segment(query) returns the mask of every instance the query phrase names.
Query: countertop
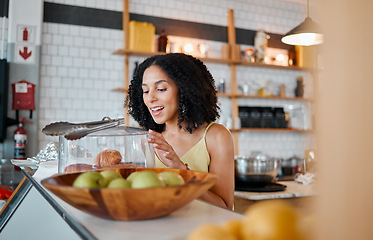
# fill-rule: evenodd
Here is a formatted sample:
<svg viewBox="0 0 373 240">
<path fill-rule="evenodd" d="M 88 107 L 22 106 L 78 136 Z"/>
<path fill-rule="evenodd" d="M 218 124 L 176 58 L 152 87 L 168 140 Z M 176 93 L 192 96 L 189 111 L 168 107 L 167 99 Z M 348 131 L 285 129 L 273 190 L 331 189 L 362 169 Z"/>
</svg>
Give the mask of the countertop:
<svg viewBox="0 0 373 240">
<path fill-rule="evenodd" d="M 45 199 L 51 209 L 49 213 L 55 215 L 52 220 L 47 221 L 51 228 L 59 228 L 57 220 L 64 222 L 68 231 L 83 239 L 146 239 L 151 238 L 152 240 L 185 239 L 193 230 L 206 223 L 214 223 L 221 224 L 226 222 L 231 219 L 241 218 L 243 214 L 214 206 L 199 200 L 195 200 L 183 207 L 167 216 L 155 219 L 138 221 L 116 221 L 103 219 L 92 216 L 77 209 L 66 203 L 44 188 L 40 183 L 41 179 L 56 173 L 56 166 L 53 162 L 43 165 L 43 172 L 39 166 L 38 171 L 27 171 L 27 167 L 22 170 L 27 178 L 30 185 L 38 196 L 29 201 L 35 204 Z M 252 200 L 258 200 L 280 198 L 286 198 L 297 199 L 298 197 L 315 196 L 314 184 L 305 185 L 292 181 L 280 181 L 279 183 L 287 186 L 286 190 L 279 192 L 246 192 L 236 191 L 234 196 L 248 202 L 257 202 Z M 39 232 L 45 235 L 45 226 L 41 226 L 40 230 L 34 227 L 33 231 Z M 11 228 L 7 231 L 15 233 Z M 21 224 L 18 221 L 17 227 Z M 42 211 L 42 207 L 37 211 Z M 30 224 L 29 220 L 25 221 Z M 49 237 L 56 239 L 52 236 Z"/>
<path fill-rule="evenodd" d="M 68 231 L 74 231 L 80 238 L 85 239 L 141 239 L 164 240 L 171 239 L 175 240 L 180 239 L 185 239 L 193 230 L 206 223 L 214 223 L 221 224 L 226 222 L 231 219 L 235 219 L 243 217 L 239 213 L 218 207 L 199 200 L 195 200 L 176 211 L 164 217 L 149 220 L 133 221 L 116 221 L 103 219 L 90 215 L 79 210 L 66 203 L 44 188 L 40 183 L 41 177 L 40 173 L 29 172 L 23 168 L 23 172 L 39 196 L 38 199 L 45 199 L 54 210 L 52 210 L 57 218 L 61 218 L 72 228 Z M 45 236 L 45 225 L 40 231 Z M 54 221 L 49 221 L 48 224 L 55 225 Z M 46 171 L 50 175 L 50 169 Z M 52 236 L 49 237 L 52 239 L 57 239 Z M 34 202 L 38 202 L 35 198 Z"/>
<path fill-rule="evenodd" d="M 313 183 L 308 184 L 304 184 L 293 181 L 279 181 L 275 183 L 283 184 L 287 187 L 284 191 L 274 192 L 251 192 L 235 191 L 235 196 L 250 200 L 260 200 L 269 199 L 284 198 L 305 197 L 314 196 L 316 195 L 315 186 Z"/>
<path fill-rule="evenodd" d="M 261 200 L 265 200 L 280 199 L 284 200 L 290 203 L 303 211 L 308 212 L 312 210 L 311 206 L 314 204 L 314 199 L 317 195 L 317 192 L 315 190 L 315 183 L 306 184 L 300 183 L 293 181 L 278 181 L 274 183 L 284 184 L 287 188 L 283 191 L 275 192 L 251 192 L 235 191 L 235 211 L 244 214 L 249 207 Z"/>
</svg>

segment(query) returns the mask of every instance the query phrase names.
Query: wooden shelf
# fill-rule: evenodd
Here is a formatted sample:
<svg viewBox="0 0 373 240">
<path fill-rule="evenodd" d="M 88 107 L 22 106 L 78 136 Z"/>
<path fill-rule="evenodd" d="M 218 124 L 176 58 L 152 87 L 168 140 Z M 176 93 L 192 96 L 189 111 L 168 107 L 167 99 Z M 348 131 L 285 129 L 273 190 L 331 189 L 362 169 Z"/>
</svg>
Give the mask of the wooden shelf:
<svg viewBox="0 0 373 240">
<path fill-rule="evenodd" d="M 155 55 L 167 54 L 164 52 L 152 52 L 136 51 L 121 49 L 119 49 L 113 52 L 114 55 L 140 56 L 141 57 L 149 57 Z M 240 61 L 236 60 L 225 59 L 219 58 L 201 58 L 199 57 L 197 58 L 204 62 L 218 63 L 227 64 L 240 64 Z"/>
<path fill-rule="evenodd" d="M 114 88 L 116 89 L 112 89 L 112 91 L 121 92 L 127 93 L 128 92 L 128 88 Z"/>
<path fill-rule="evenodd" d="M 294 66 L 285 66 L 269 64 L 261 63 L 256 63 L 248 62 L 244 60 L 237 60 L 218 58 L 210 58 L 196 57 L 199 59 L 203 62 L 215 63 L 228 64 L 241 65 L 255 67 L 259 67 L 268 68 L 289 70 L 304 71 L 312 71 L 313 69 Z M 154 55 L 167 54 L 163 52 L 152 52 L 136 51 L 121 49 L 116 50 L 112 53 L 115 55 L 139 56 L 142 57 L 149 57 Z"/>
<path fill-rule="evenodd" d="M 309 68 L 300 67 L 296 66 L 286 66 L 270 64 L 262 63 L 248 62 L 244 60 L 240 60 L 238 64 L 247 66 L 256 67 L 272 68 L 281 69 L 291 70 L 304 71 L 313 71 L 313 69 Z"/>
<path fill-rule="evenodd" d="M 247 98 L 264 99 L 268 99 L 285 100 L 292 100 L 303 101 L 307 101 L 311 102 L 314 100 L 300 97 L 290 97 L 272 96 L 268 96 L 250 95 L 237 94 L 225 93 L 217 93 L 218 97 L 238 98 Z"/>
<path fill-rule="evenodd" d="M 229 66 L 230 77 L 230 89 L 232 89 L 233 93 L 218 93 L 218 97 L 225 97 L 230 98 L 231 106 L 231 118 L 235 119 L 239 117 L 239 112 L 238 99 L 242 98 L 263 99 L 288 100 L 292 100 L 308 102 L 312 102 L 312 99 L 297 97 L 264 96 L 252 95 L 245 95 L 236 93 L 238 89 L 237 82 L 236 67 L 242 66 L 243 67 L 258 67 L 263 68 L 284 70 L 310 72 L 312 75 L 316 69 L 293 66 L 285 66 L 261 63 L 254 63 L 239 59 L 234 50 L 230 59 L 223 58 L 195 57 L 206 63 L 211 63 L 224 64 Z M 111 91 L 123 92 L 124 94 L 128 93 L 128 87 L 130 83 L 129 75 L 129 59 L 131 56 L 140 57 L 144 57 L 146 58 L 155 55 L 167 54 L 163 52 L 158 52 L 138 51 L 128 50 L 129 22 L 129 0 L 124 0 L 123 21 L 124 43 L 124 49 L 119 49 L 113 52 L 114 55 L 120 55 L 124 56 L 124 72 L 125 72 L 123 88 L 116 88 Z M 231 129 L 235 146 L 235 155 L 239 154 L 238 147 L 239 133 L 243 131 L 270 132 L 286 132 L 309 133 L 313 130 L 303 130 L 288 128 L 280 129 L 282 128 L 241 128 L 239 129 Z M 236 46 L 236 30 L 234 24 L 233 9 L 228 9 L 228 44 L 231 48 Z M 129 121 L 128 109 L 125 109 L 125 113 L 126 123 L 130 122 Z"/>
<path fill-rule="evenodd" d="M 298 129 L 290 128 L 242 128 L 238 129 L 231 129 L 232 132 L 250 131 L 263 132 L 295 132 L 306 133 L 310 133 L 314 131 L 310 130 Z"/>
<path fill-rule="evenodd" d="M 152 52 L 136 51 L 121 49 L 119 49 L 115 51 L 111 54 L 118 55 L 126 55 L 131 56 L 148 57 L 153 55 L 166 54 L 163 52 Z"/>
</svg>

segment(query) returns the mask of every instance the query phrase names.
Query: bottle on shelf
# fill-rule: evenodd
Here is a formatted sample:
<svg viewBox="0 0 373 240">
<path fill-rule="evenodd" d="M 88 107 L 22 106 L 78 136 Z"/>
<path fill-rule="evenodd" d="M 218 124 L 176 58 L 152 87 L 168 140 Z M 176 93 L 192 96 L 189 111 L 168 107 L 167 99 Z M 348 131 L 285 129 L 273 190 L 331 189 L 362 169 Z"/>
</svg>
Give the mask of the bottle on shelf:
<svg viewBox="0 0 373 240">
<path fill-rule="evenodd" d="M 168 40 L 165 30 L 162 30 L 160 34 L 157 42 L 158 44 L 158 51 L 161 52 L 166 52 L 167 48 Z"/>
<path fill-rule="evenodd" d="M 288 65 L 291 66 L 297 66 L 296 55 L 295 47 L 291 47 L 288 51 Z"/>
<path fill-rule="evenodd" d="M 225 93 L 225 80 L 226 79 L 222 78 L 219 80 L 218 87 L 218 92 L 223 93 Z"/>
<path fill-rule="evenodd" d="M 264 63 L 265 59 L 266 47 L 267 49 L 268 44 L 268 40 L 269 36 L 262 30 L 259 30 L 256 34 L 254 39 L 255 55 L 255 61 L 259 63 Z"/>
<path fill-rule="evenodd" d="M 295 96 L 298 97 L 303 97 L 304 93 L 304 90 L 303 77 L 298 77 L 297 80 L 297 85 L 295 91 Z"/>
</svg>

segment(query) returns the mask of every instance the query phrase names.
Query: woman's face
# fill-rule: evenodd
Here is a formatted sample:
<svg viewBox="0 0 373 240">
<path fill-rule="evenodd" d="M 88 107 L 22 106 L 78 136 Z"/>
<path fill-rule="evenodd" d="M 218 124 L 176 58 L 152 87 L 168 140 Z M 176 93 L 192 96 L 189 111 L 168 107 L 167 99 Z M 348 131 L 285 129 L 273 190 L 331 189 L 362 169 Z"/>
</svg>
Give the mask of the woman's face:
<svg viewBox="0 0 373 240">
<path fill-rule="evenodd" d="M 142 85 L 143 95 L 143 100 L 154 120 L 158 124 L 163 124 L 167 122 L 178 121 L 178 104 L 179 106 L 178 97 L 178 88 L 174 81 L 168 77 L 166 73 L 159 67 L 155 65 L 153 65 L 148 68 L 144 72 Z"/>
</svg>

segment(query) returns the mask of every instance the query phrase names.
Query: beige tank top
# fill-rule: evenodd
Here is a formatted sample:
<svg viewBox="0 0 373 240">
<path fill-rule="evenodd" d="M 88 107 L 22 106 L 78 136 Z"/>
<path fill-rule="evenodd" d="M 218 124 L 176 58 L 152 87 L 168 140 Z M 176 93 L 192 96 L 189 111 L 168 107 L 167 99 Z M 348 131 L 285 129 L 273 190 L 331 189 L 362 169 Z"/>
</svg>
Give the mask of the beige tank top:
<svg viewBox="0 0 373 240">
<path fill-rule="evenodd" d="M 210 162 L 210 158 L 209 154 L 207 150 L 206 139 L 205 141 L 206 134 L 211 125 L 215 122 L 211 122 L 206 128 L 203 137 L 190 149 L 180 158 L 182 162 L 188 164 L 189 168 L 192 170 L 207 172 L 208 172 Z M 155 155 L 155 159 L 156 167 L 159 168 L 167 168 L 167 166 L 162 163 L 159 159 L 157 155 Z"/>
</svg>

